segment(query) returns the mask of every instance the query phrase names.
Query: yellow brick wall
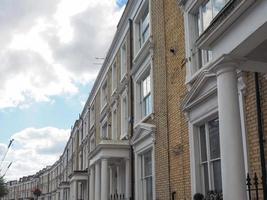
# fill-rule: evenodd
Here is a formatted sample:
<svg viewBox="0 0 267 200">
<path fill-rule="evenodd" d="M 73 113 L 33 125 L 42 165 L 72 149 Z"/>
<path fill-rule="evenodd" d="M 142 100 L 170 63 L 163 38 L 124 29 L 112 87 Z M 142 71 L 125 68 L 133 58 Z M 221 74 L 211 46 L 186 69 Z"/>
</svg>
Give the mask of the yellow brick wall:
<svg viewBox="0 0 267 200">
<path fill-rule="evenodd" d="M 156 199 L 163 199 L 161 200 L 171 199 L 171 193 L 176 192 L 176 199 L 191 199 L 190 170 L 189 143 L 188 128 L 186 120 L 181 108 L 181 103 L 186 92 L 185 79 L 186 72 L 183 62 L 185 56 L 183 19 L 176 0 L 170 0 L 166 1 L 160 0 L 156 0 L 151 3 L 152 32 L 154 56 L 153 61 L 154 100 L 155 110 L 156 139 L 155 150 L 156 182 Z M 175 53 L 170 52 L 170 49 L 175 49 Z M 177 148 L 181 151 L 177 155 Z"/>
<path fill-rule="evenodd" d="M 169 169 L 168 146 L 167 116 L 167 94 L 166 71 L 165 48 L 164 15 L 164 0 L 151 0 L 151 21 L 152 27 L 153 49 L 154 56 L 153 57 L 153 75 L 154 106 L 154 110 L 155 114 L 154 118 L 154 122 L 156 126 L 155 141 L 155 170 L 156 178 L 155 176 L 156 184 L 156 200 L 166 200 L 170 199 L 169 184 Z"/>
<path fill-rule="evenodd" d="M 250 72 L 246 72 L 246 81 L 245 104 L 245 110 L 246 128 L 247 132 L 248 152 L 248 158 L 249 172 L 250 174 L 257 173 L 260 179 L 261 175 L 262 177 L 261 168 L 260 149 L 259 142 L 258 127 L 257 116 L 256 97 L 255 80 L 254 73 Z M 260 89 L 261 97 L 261 101 L 264 131 L 264 137 L 267 138 L 267 131 L 266 133 L 267 127 L 267 81 L 262 74 L 259 74 Z M 265 159 L 266 161 L 267 146 L 265 141 Z M 262 198 L 262 192 L 261 194 L 261 200 Z"/>
<path fill-rule="evenodd" d="M 165 31 L 166 41 L 165 45 L 166 49 L 167 82 L 168 94 L 167 98 L 168 104 L 168 128 L 170 147 L 169 151 L 170 153 L 170 170 L 171 192 L 176 192 L 176 199 L 179 200 L 191 199 L 190 170 L 189 136 L 188 129 L 188 125 L 184 114 L 181 110 L 181 105 L 184 97 L 187 91 L 185 84 L 186 70 L 184 63 L 185 53 L 184 28 L 182 12 L 177 5 L 177 0 L 170 0 L 168 1 L 164 1 L 165 19 Z M 170 52 L 170 49 L 174 49 L 175 53 Z"/>
</svg>

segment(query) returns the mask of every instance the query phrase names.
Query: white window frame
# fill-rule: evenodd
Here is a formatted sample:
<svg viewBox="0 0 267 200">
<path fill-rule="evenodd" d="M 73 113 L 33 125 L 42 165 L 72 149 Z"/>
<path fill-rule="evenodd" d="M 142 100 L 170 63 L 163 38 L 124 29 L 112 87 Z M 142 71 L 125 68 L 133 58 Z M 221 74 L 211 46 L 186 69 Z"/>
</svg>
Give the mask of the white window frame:
<svg viewBox="0 0 267 200">
<path fill-rule="evenodd" d="M 153 71 L 152 63 L 150 58 L 147 58 L 141 66 L 137 73 L 134 76 L 134 91 L 135 97 L 134 101 L 135 107 L 135 114 L 134 118 L 135 122 L 135 125 L 139 123 L 140 122 L 144 121 L 152 115 L 154 111 L 153 94 L 153 76 L 152 69 Z M 142 80 L 147 77 L 148 74 L 150 74 L 150 90 L 151 100 L 151 112 L 147 115 L 144 114 L 144 109 L 142 91 Z"/>
<path fill-rule="evenodd" d="M 90 152 L 94 150 L 96 146 L 96 140 L 95 133 L 93 133 L 90 138 Z M 92 144 L 93 144 L 93 145 L 92 146 Z"/>
<path fill-rule="evenodd" d="M 214 4 L 215 4 L 214 1 L 216 0 L 206 0 L 204 1 L 199 5 L 198 10 L 197 16 L 198 24 L 198 32 L 200 36 L 207 28 L 208 28 L 212 21 L 214 19 L 230 0 L 224 0 L 224 6 L 221 8 L 222 9 L 217 12 L 219 13 L 215 13 L 214 8 L 215 7 Z M 207 2 L 210 2 L 211 4 L 211 18 L 209 23 L 206 28 L 205 26 L 204 28 L 203 15 L 203 6 L 207 4 Z"/>
<path fill-rule="evenodd" d="M 150 178 L 152 179 L 152 186 L 151 184 L 152 188 L 151 187 L 152 191 L 152 200 L 153 198 L 153 164 L 153 160 L 152 149 L 150 149 L 146 151 L 139 155 L 140 157 L 140 161 L 142 162 L 138 163 L 141 165 L 141 175 L 140 179 L 141 185 L 141 192 L 142 198 L 143 200 L 147 200 L 146 198 L 147 194 L 145 186 L 146 186 L 145 183 L 145 179 Z M 152 168 L 151 175 L 147 176 L 144 175 L 145 171 L 145 167 L 144 162 L 145 164 L 144 157 L 147 153 L 150 153 L 152 165 L 151 167 Z"/>
<path fill-rule="evenodd" d="M 121 82 L 125 79 L 127 72 L 127 43 L 128 42 L 124 41 L 121 47 L 120 52 L 120 59 L 121 57 L 120 62 L 120 82 Z"/>
<path fill-rule="evenodd" d="M 101 139 L 104 140 L 108 140 L 109 138 L 109 124 L 107 116 L 106 116 L 101 123 L 100 134 Z M 107 136 L 103 135 L 103 129 L 105 125 L 106 127 L 106 135 Z"/>
<path fill-rule="evenodd" d="M 204 122 L 200 125 L 198 127 L 198 136 L 199 150 L 199 154 L 200 160 L 199 158 L 199 163 L 201 174 L 201 180 L 203 188 L 202 189 L 202 193 L 206 195 L 206 191 L 215 190 L 214 181 L 214 176 L 212 166 L 214 162 L 219 161 L 221 162 L 221 152 L 220 155 L 218 158 L 212 159 L 210 154 L 210 145 L 209 130 L 208 123 L 214 120 L 219 120 L 218 117 L 208 120 Z M 202 126 L 204 126 L 205 130 L 205 138 L 206 144 L 205 148 L 206 148 L 207 159 L 206 161 L 202 161 L 201 158 L 202 157 L 201 153 L 201 149 L 200 128 Z M 207 164 L 208 170 L 208 177 L 209 185 L 207 186 L 205 185 L 204 176 L 204 170 L 203 166 L 206 164 Z"/>
<path fill-rule="evenodd" d="M 116 92 L 117 88 L 118 73 L 117 68 L 118 70 L 117 63 L 115 60 L 112 65 L 112 94 L 114 94 Z"/>
<path fill-rule="evenodd" d="M 149 0 L 145 0 L 140 7 L 140 9 L 138 12 L 137 16 L 134 20 L 134 48 L 135 56 L 140 51 L 146 42 L 149 38 L 151 34 L 151 27 L 150 6 L 150 2 Z M 148 33 L 147 39 L 146 37 L 144 40 L 143 35 L 144 31 L 141 27 L 145 24 L 142 22 L 147 22 L 146 28 L 145 28 Z M 144 17 L 144 13 L 146 10 L 147 9 L 148 9 L 148 13 L 144 21 L 142 21 L 143 17 Z"/>
<path fill-rule="evenodd" d="M 95 105 L 93 102 L 92 105 L 90 107 L 90 129 L 94 126 L 95 122 Z"/>
<path fill-rule="evenodd" d="M 152 182 L 153 196 L 153 200 L 157 199 L 156 198 L 155 181 L 155 159 L 154 144 L 153 135 L 155 134 L 153 130 L 147 127 L 146 129 L 141 128 L 139 133 L 134 133 L 138 135 L 138 137 L 136 138 L 132 138 L 134 139 L 133 141 L 134 153 L 136 160 L 134 168 L 135 170 L 135 190 L 136 198 L 140 200 L 145 200 L 143 197 L 143 190 L 141 178 L 142 176 L 142 155 L 147 152 L 151 150 L 152 158 L 151 156 L 152 162 Z"/>
<path fill-rule="evenodd" d="M 101 111 L 107 106 L 108 100 L 108 85 L 107 80 L 106 78 L 101 86 L 101 96 L 100 94 L 101 98 Z"/>
<path fill-rule="evenodd" d="M 129 114 L 128 105 L 128 92 L 127 87 L 122 94 L 121 97 L 121 102 L 120 100 L 121 104 L 121 134 L 120 139 L 125 139 L 123 138 L 127 137 L 128 133 L 128 118 Z"/>
<path fill-rule="evenodd" d="M 115 104 L 112 109 L 112 137 L 111 135 L 112 139 L 113 140 L 117 140 L 118 134 L 118 112 L 117 105 Z"/>
<path fill-rule="evenodd" d="M 152 100 L 151 83 L 151 74 L 149 70 L 141 80 L 140 84 L 141 98 L 140 97 L 141 111 L 142 117 L 144 118 L 148 116 L 152 113 Z M 146 83 L 148 78 L 150 79 L 149 82 L 150 80 L 149 84 L 150 90 L 147 94 L 144 94 L 144 83 Z M 149 101 L 149 97 L 150 99 L 150 108 L 147 108 L 146 100 L 147 101 Z"/>
</svg>

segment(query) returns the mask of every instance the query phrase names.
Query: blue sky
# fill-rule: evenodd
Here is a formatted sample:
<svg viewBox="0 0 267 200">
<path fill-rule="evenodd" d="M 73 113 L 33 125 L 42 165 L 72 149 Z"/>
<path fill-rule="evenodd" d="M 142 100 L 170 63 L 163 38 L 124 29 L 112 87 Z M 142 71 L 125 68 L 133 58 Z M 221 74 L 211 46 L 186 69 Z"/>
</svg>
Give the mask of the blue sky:
<svg viewBox="0 0 267 200">
<path fill-rule="evenodd" d="M 41 102 L 37 103 L 37 102 L 32 103 L 28 108 L 11 108 L 0 111 L 0 123 L 1 121 L 0 130 L 0 141 L 7 144 L 11 138 L 14 133 L 18 132 L 23 129 L 30 127 L 40 128 L 44 127 L 49 126 L 55 127 L 63 129 L 69 129 L 73 125 L 79 114 L 83 108 L 83 102 L 85 102 L 91 89 L 93 82 L 85 85 L 78 85 L 79 91 L 78 95 L 68 96 L 66 95 L 53 97 L 53 103 Z"/>
<path fill-rule="evenodd" d="M 114 35 L 117 25 L 127 0 L 112 0 L 48 0 L 44 1 L 28 0 L 0 0 L 2 16 L 0 15 L 1 26 L 0 33 L 0 78 L 1 82 L 0 89 L 0 160 L 3 156 L 11 137 L 15 140 L 2 167 L 5 168 L 10 162 L 14 162 L 6 176 L 6 180 L 17 179 L 22 176 L 33 174 L 47 165 L 53 164 L 60 156 L 69 137 L 70 129 L 78 117 L 89 94 L 100 67 L 94 63 L 99 62 L 95 57 L 104 57 Z"/>
</svg>

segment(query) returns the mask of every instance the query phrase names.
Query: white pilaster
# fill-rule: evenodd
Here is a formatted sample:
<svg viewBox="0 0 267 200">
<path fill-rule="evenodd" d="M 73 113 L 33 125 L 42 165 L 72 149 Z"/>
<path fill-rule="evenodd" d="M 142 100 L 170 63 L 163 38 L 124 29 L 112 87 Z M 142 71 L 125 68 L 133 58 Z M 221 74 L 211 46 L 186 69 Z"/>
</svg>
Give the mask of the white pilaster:
<svg viewBox="0 0 267 200">
<path fill-rule="evenodd" d="M 102 159 L 101 160 L 101 200 L 108 200 L 108 160 L 104 158 Z"/>
<path fill-rule="evenodd" d="M 98 161 L 95 165 L 95 199 L 93 200 L 100 200 L 101 194 L 101 185 L 100 181 L 101 179 L 100 175 L 101 177 L 100 172 L 100 164 Z"/>
<path fill-rule="evenodd" d="M 109 196 L 113 194 L 113 171 L 111 166 L 109 169 Z"/>
<path fill-rule="evenodd" d="M 90 187 L 89 191 L 90 189 L 89 193 L 90 199 L 88 200 L 94 200 L 95 198 L 95 194 L 94 196 L 95 190 L 95 171 L 93 167 L 93 165 L 90 169 L 90 186 L 88 187 Z"/>
<path fill-rule="evenodd" d="M 101 200 L 108 200 L 108 160 L 106 159 L 102 159 L 101 162 Z"/>
<path fill-rule="evenodd" d="M 129 159 L 125 159 L 125 195 L 126 199 L 130 198 L 131 196 L 130 187 L 131 183 L 130 176 L 130 161 Z"/>
<path fill-rule="evenodd" d="M 237 83 L 237 75 L 235 67 L 230 64 L 228 66 L 224 66 L 220 67 L 217 71 L 218 104 L 219 110 L 220 141 L 221 151 L 222 182 L 223 188 L 223 196 L 224 200 L 242 199 L 246 200 L 246 187 L 245 176 L 244 159 L 242 139 L 241 124 L 240 115 L 238 94 Z"/>
<path fill-rule="evenodd" d="M 119 164 L 116 168 L 117 172 L 117 193 L 120 194 L 121 194 L 121 180 L 120 171 L 120 167 Z"/>
</svg>

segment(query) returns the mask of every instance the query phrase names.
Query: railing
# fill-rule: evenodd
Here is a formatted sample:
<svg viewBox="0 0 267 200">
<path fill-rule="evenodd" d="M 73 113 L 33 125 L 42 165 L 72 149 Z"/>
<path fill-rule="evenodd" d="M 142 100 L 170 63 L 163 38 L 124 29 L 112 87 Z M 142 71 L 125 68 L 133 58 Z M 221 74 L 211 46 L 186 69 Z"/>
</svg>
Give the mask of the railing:
<svg viewBox="0 0 267 200">
<path fill-rule="evenodd" d="M 126 199 L 125 194 L 116 194 L 118 193 L 114 194 L 110 195 L 110 196 L 109 200 L 132 200 L 132 198 L 127 198 Z"/>
<path fill-rule="evenodd" d="M 247 175 L 246 182 L 248 194 L 249 200 L 260 200 L 260 198 L 261 194 L 260 196 L 261 191 L 263 191 L 262 184 L 262 180 L 261 183 L 259 183 L 259 179 L 256 173 L 254 173 L 254 177 L 251 178 L 249 174 L 249 172 Z"/>
</svg>

